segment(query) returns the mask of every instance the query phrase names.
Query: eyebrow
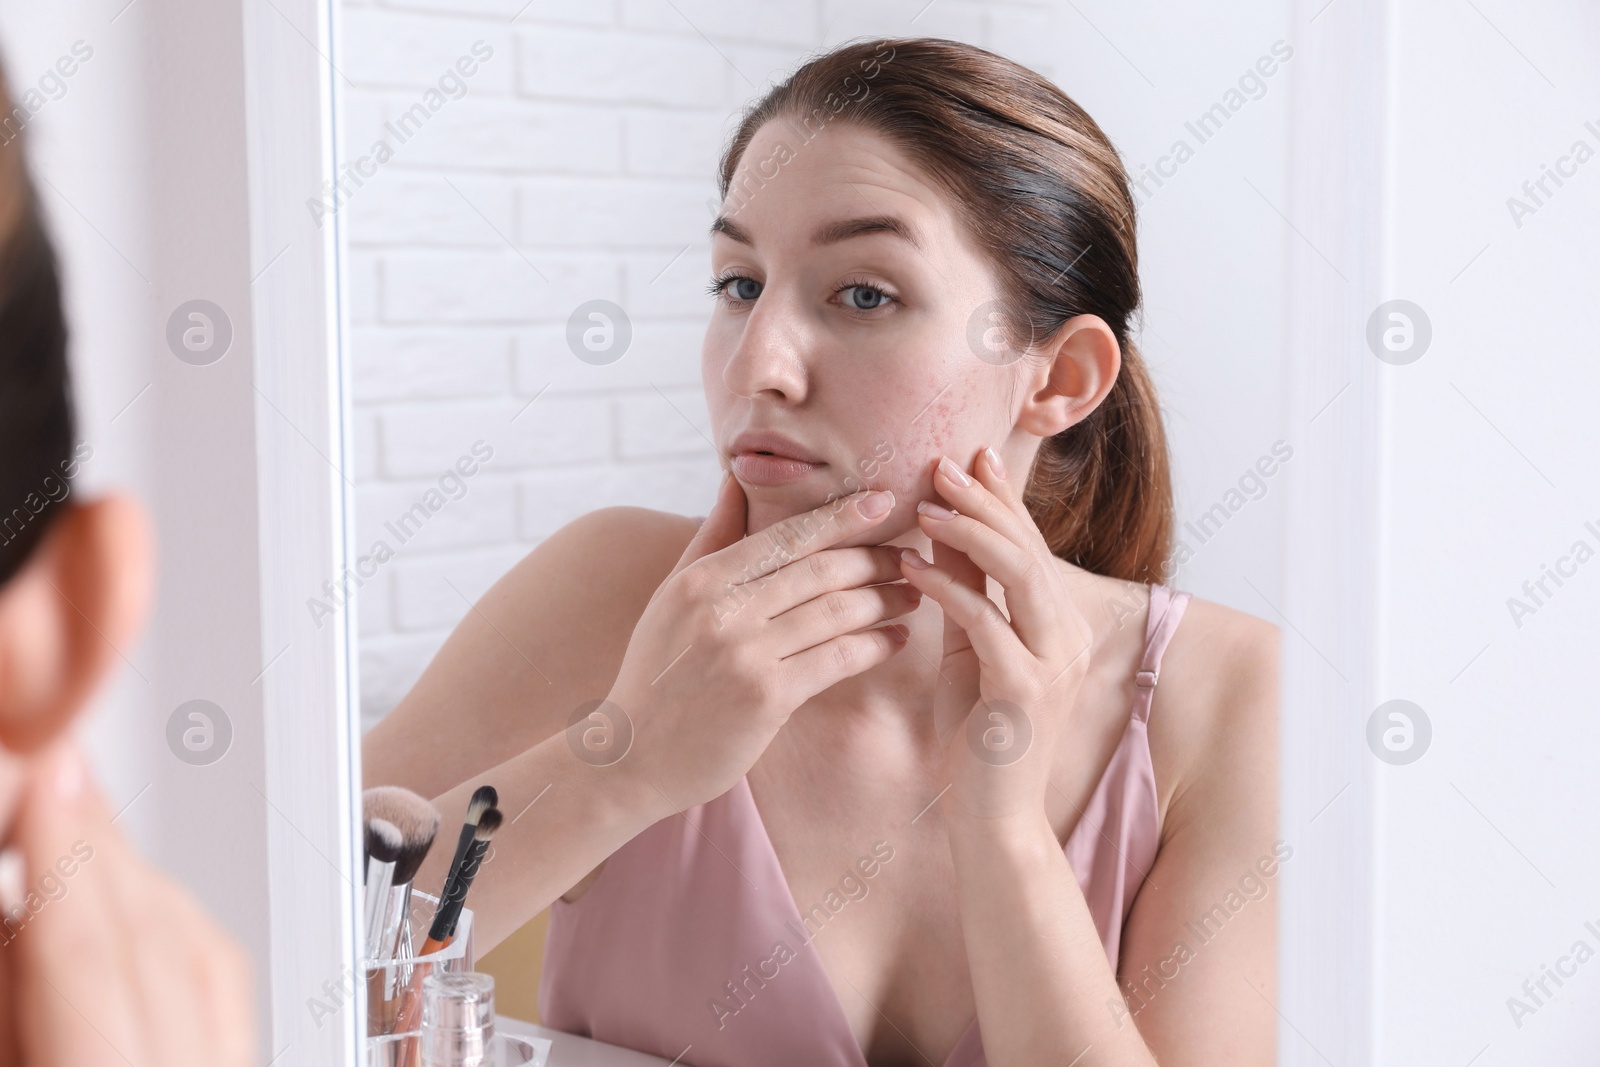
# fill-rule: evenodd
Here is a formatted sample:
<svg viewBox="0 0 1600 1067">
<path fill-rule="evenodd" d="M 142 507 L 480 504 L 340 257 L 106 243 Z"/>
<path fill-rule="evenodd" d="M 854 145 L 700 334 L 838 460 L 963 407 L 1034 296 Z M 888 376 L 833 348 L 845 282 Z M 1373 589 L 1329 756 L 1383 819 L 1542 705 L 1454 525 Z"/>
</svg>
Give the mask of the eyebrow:
<svg viewBox="0 0 1600 1067">
<path fill-rule="evenodd" d="M 891 215 L 877 215 L 841 220 L 823 225 L 813 234 L 812 243 L 819 246 L 836 243 L 859 236 L 876 233 L 887 233 L 900 237 L 921 252 L 923 245 L 917 231 L 903 220 Z M 748 233 L 729 217 L 719 215 L 710 227 L 710 234 L 721 233 L 740 243 L 754 247 L 754 242 Z"/>
</svg>

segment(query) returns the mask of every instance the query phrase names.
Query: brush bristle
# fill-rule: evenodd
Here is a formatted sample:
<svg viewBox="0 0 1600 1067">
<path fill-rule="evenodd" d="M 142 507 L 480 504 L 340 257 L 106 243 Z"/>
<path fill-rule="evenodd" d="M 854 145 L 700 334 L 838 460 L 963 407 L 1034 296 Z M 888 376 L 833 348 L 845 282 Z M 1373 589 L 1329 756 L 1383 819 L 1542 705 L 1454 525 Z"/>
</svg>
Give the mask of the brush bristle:
<svg viewBox="0 0 1600 1067">
<path fill-rule="evenodd" d="M 403 838 L 398 828 L 386 819 L 376 818 L 367 821 L 365 825 L 365 847 L 367 858 L 382 863 L 391 863 L 397 860 L 403 845 Z"/>
<path fill-rule="evenodd" d="M 465 822 L 476 825 L 485 811 L 497 807 L 498 801 L 497 791 L 491 785 L 483 785 L 476 790 L 472 795 Z"/>
<path fill-rule="evenodd" d="M 474 835 L 475 841 L 480 842 L 488 841 L 495 834 L 502 824 L 503 816 L 500 810 L 496 808 L 492 808 L 484 812 L 477 825 Z"/>
<path fill-rule="evenodd" d="M 440 823 L 440 814 L 433 804 L 411 790 L 396 786 L 380 786 L 366 790 L 363 795 L 364 814 L 368 822 L 379 819 L 389 822 L 399 830 L 402 841 L 396 861 L 393 883 L 398 886 L 412 881 L 433 843 Z"/>
</svg>

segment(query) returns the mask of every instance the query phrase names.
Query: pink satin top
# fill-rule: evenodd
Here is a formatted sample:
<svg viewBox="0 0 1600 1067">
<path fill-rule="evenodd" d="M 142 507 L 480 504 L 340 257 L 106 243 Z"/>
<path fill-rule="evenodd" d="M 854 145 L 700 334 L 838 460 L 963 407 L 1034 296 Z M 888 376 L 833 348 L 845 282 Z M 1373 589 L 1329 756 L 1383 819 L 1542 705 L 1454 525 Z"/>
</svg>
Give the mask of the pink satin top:
<svg viewBox="0 0 1600 1067">
<path fill-rule="evenodd" d="M 868 1067 L 812 939 L 827 915 L 824 907 L 801 916 L 745 778 L 721 796 L 655 823 L 611 855 L 593 884 L 575 901 L 553 903 L 537 1000 L 543 1025 L 699 1067 Z M 1157 851 L 1160 815 L 1146 728 L 1161 658 L 1191 595 L 1152 583 L 1143 660 L 1134 680 L 1133 706 L 1127 726 L 1064 850 L 1089 906 L 1113 971 L 1117 965 L 1122 926 Z M 986 1064 L 977 1020 L 973 1019 L 942 1067 L 982 1067 Z"/>
</svg>

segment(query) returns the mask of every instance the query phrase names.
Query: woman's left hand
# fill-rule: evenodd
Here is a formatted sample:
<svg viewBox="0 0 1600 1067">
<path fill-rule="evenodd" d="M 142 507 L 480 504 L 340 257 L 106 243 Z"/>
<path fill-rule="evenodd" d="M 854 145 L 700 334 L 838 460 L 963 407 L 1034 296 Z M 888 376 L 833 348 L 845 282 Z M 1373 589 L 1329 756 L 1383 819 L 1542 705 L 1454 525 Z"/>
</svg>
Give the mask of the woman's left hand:
<svg viewBox="0 0 1600 1067">
<path fill-rule="evenodd" d="M 920 527 L 934 542 L 932 563 L 920 570 L 912 560 L 922 560 L 913 549 L 902 551 L 902 571 L 909 582 L 939 604 L 944 614 L 943 652 L 933 718 L 945 747 L 945 769 L 950 785 L 941 798 L 947 817 L 994 820 L 1042 818 L 1058 738 L 1088 670 L 1092 630 L 1065 587 L 1060 566 L 1023 503 L 1019 484 L 1009 480 L 991 449 L 983 449 L 968 476 L 949 457 L 943 457 L 934 475 L 937 491 L 955 508 L 953 516 L 930 501 L 918 506 Z M 987 595 L 988 576 L 1004 589 L 1005 613 Z"/>
</svg>

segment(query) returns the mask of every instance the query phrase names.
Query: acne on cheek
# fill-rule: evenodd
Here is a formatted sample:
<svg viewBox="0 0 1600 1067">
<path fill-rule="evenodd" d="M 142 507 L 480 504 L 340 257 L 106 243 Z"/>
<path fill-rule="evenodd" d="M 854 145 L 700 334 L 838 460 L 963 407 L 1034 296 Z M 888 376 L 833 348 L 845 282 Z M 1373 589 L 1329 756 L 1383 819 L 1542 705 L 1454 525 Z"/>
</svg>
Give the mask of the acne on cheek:
<svg viewBox="0 0 1600 1067">
<path fill-rule="evenodd" d="M 853 477 L 847 477 L 839 491 L 842 496 L 867 488 L 891 490 L 895 495 L 896 507 L 892 517 L 874 526 L 850 543 L 871 544 L 885 543 L 918 526 L 915 510 L 918 501 L 935 496 L 931 473 L 938 453 L 929 451 L 931 438 L 924 434 L 918 434 L 907 447 L 904 442 L 889 442 L 895 450 L 886 460 L 869 459 L 863 462 Z"/>
<path fill-rule="evenodd" d="M 965 470 L 970 467 L 969 453 L 975 451 L 976 446 L 968 447 L 964 442 L 972 433 L 966 412 L 977 410 L 980 399 L 975 396 L 959 396 L 954 389 L 947 391 L 918 418 L 896 460 L 904 466 L 899 473 L 901 483 L 917 493 L 916 499 L 942 499 L 935 488 L 933 470 L 941 456 L 948 455 Z"/>
</svg>

